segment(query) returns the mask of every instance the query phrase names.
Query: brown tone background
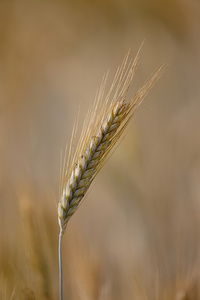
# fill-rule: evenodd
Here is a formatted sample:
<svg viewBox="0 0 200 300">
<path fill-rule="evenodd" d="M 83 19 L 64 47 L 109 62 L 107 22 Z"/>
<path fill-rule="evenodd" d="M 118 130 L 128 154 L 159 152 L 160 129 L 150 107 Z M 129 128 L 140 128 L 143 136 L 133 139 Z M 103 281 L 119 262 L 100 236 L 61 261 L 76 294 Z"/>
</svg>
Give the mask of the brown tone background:
<svg viewBox="0 0 200 300">
<path fill-rule="evenodd" d="M 200 299 L 199 261 L 200 257 L 200 88 L 199 80 L 200 72 L 200 2 L 196 0 L 159 0 L 53 1 L 0 0 L 0 299 L 58 299 L 58 261 L 57 248 L 59 228 L 57 222 L 56 204 L 58 199 L 60 153 L 70 139 L 72 127 L 80 104 L 80 126 L 106 71 L 110 70 L 109 85 L 118 66 L 129 48 L 133 57 L 145 38 L 145 42 L 141 54 L 140 64 L 131 89 L 129 96 L 165 61 L 169 66 L 166 71 L 137 112 L 125 137 L 113 156 L 98 176 L 84 202 L 69 223 L 63 242 L 64 270 L 64 292 L 68 299 L 171 299 Z"/>
</svg>

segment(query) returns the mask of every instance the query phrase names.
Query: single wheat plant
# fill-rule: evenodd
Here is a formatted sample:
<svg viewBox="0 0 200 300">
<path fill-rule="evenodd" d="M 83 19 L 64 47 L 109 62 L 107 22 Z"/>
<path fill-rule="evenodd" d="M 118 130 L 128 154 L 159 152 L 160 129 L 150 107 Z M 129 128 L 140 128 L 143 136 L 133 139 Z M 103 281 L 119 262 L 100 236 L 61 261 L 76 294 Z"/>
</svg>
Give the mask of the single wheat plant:
<svg viewBox="0 0 200 300">
<path fill-rule="evenodd" d="M 128 102 L 126 101 L 127 93 L 138 65 L 139 55 L 139 50 L 134 60 L 129 58 L 129 54 L 126 55 L 121 66 L 117 71 L 110 89 L 104 97 L 107 75 L 103 79 L 101 86 L 97 94 L 94 104 L 89 111 L 85 120 L 83 128 L 77 147 L 74 147 L 75 139 L 77 128 L 77 121 L 75 123 L 70 144 L 68 151 L 67 160 L 65 160 L 63 170 L 61 175 L 60 190 L 60 196 L 58 204 L 58 219 L 60 228 L 59 243 L 59 257 L 60 279 L 60 300 L 63 300 L 62 251 L 62 237 L 66 229 L 68 221 L 77 209 L 95 177 L 107 160 L 112 152 L 114 146 L 118 141 L 136 110 L 163 72 L 164 66 L 160 68 L 154 73 L 150 77 Z"/>
</svg>

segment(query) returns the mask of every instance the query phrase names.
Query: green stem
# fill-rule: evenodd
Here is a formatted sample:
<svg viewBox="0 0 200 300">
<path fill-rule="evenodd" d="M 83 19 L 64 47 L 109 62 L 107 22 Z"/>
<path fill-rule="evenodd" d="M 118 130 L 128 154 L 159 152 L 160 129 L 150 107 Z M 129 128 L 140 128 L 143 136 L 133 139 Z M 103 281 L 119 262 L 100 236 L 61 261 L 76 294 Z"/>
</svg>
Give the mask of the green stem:
<svg viewBox="0 0 200 300">
<path fill-rule="evenodd" d="M 59 282 L 60 296 L 60 300 L 63 300 L 63 279 L 62 264 L 62 231 L 60 231 L 59 238 Z"/>
</svg>

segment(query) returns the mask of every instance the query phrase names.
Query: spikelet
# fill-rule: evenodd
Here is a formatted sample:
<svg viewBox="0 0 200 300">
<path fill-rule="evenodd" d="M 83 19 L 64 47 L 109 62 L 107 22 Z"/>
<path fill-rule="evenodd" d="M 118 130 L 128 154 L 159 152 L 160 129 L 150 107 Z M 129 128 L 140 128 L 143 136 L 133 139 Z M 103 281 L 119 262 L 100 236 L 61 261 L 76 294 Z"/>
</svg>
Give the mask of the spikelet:
<svg viewBox="0 0 200 300">
<path fill-rule="evenodd" d="M 86 119 L 80 139 L 76 150 L 73 149 L 74 139 L 76 131 L 75 125 L 72 135 L 66 168 L 66 173 L 65 177 L 61 179 L 60 196 L 58 207 L 58 218 L 61 234 L 64 233 L 68 222 L 72 215 L 74 214 L 96 175 L 105 163 L 109 153 L 120 137 L 134 113 L 152 87 L 161 75 L 164 69 L 164 66 L 154 73 L 146 83 L 140 88 L 129 102 L 125 102 L 127 94 L 138 64 L 139 54 L 139 50 L 135 59 L 128 62 L 128 58 L 129 54 L 126 55 L 122 64 L 118 69 L 111 87 L 103 102 L 103 99 L 107 76 L 104 79 L 93 106 Z"/>
</svg>

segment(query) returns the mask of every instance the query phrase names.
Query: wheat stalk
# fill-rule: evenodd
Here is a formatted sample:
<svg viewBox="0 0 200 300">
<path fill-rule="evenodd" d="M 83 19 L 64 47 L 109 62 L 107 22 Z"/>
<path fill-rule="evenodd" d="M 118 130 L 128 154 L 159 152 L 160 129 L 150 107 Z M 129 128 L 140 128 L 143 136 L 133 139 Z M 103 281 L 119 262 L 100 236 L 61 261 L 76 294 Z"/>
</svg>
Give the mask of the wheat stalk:
<svg viewBox="0 0 200 300">
<path fill-rule="evenodd" d="M 96 98 L 94 105 L 88 113 L 76 151 L 74 147 L 74 141 L 76 134 L 77 125 L 74 126 L 72 137 L 68 153 L 68 160 L 66 164 L 63 168 L 65 176 L 61 175 L 60 193 L 60 197 L 58 205 L 58 219 L 60 228 L 59 247 L 60 277 L 60 299 L 63 300 L 62 287 L 62 258 L 61 251 L 62 237 L 66 229 L 68 221 L 78 208 L 81 201 L 85 195 L 95 177 L 107 160 L 111 150 L 119 139 L 134 113 L 152 87 L 161 75 L 165 67 L 163 66 L 151 76 L 137 92 L 129 102 L 125 102 L 127 94 L 138 64 L 139 56 L 139 50 L 134 60 L 128 61 L 129 54 L 126 55 L 122 64 L 118 69 L 111 87 L 103 102 L 103 99 L 107 76 L 103 80 L 102 84 Z"/>
</svg>

